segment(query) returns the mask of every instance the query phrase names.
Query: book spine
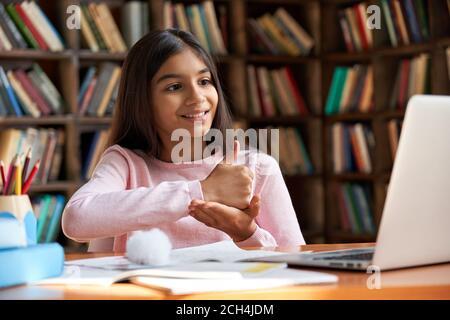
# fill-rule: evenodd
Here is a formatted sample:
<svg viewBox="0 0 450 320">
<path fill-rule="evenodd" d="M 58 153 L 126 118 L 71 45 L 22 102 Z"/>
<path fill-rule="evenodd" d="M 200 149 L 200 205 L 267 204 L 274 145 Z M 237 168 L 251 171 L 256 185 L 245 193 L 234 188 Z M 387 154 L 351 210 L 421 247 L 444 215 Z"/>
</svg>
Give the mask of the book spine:
<svg viewBox="0 0 450 320">
<path fill-rule="evenodd" d="M 413 0 L 404 0 L 404 2 L 403 2 L 406 14 L 406 18 L 410 27 L 411 33 L 413 40 L 413 42 L 418 43 L 422 41 L 422 39 L 417 18 L 412 1 Z"/>
<path fill-rule="evenodd" d="M 21 32 L 24 38 L 28 43 L 31 48 L 35 49 L 39 49 L 40 47 L 36 40 L 31 32 L 25 24 L 20 17 L 13 4 L 11 3 L 6 6 L 6 9 L 11 18 L 17 26 L 19 31 Z"/>
<path fill-rule="evenodd" d="M 16 26 L 6 11 L 5 7 L 2 2 L 1 4 L 0 2 L 0 24 L 11 33 L 12 38 L 14 42 L 15 47 L 23 49 L 27 48 L 27 44 L 25 40 L 23 38 Z M 6 29 L 5 32 L 7 32 Z"/>
<path fill-rule="evenodd" d="M 3 81 L 2 82 L 7 94 L 7 96 L 10 102 L 15 115 L 19 117 L 23 116 L 23 114 L 16 96 L 8 80 L 5 72 L 2 66 L 0 66 L 0 81 Z"/>
<path fill-rule="evenodd" d="M 39 32 L 35 27 L 30 18 L 25 12 L 21 6 L 20 4 L 16 4 L 15 7 L 17 13 L 20 17 L 31 33 L 38 44 L 40 49 L 45 50 L 49 50 L 49 48 L 47 44 L 40 33 Z"/>
</svg>

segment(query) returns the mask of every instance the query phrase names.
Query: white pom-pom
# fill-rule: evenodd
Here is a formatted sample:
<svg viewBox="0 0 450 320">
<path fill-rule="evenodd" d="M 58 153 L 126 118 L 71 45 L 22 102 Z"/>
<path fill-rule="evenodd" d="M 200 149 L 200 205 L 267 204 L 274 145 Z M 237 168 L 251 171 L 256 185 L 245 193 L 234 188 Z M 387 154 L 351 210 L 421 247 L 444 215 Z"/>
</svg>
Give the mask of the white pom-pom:
<svg viewBox="0 0 450 320">
<path fill-rule="evenodd" d="M 137 231 L 127 240 L 127 251 L 126 255 L 129 260 L 134 263 L 158 266 L 167 265 L 169 262 L 172 245 L 166 234 L 159 229 L 153 229 L 149 231 Z"/>
</svg>

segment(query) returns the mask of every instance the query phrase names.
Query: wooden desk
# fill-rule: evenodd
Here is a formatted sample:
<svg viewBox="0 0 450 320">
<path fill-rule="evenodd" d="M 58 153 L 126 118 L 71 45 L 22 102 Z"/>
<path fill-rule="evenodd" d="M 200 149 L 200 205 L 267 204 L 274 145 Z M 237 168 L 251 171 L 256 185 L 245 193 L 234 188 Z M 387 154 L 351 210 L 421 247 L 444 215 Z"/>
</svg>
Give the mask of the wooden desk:
<svg viewBox="0 0 450 320">
<path fill-rule="evenodd" d="M 0 299 L 226 299 L 254 299 L 258 300 L 271 299 L 289 300 L 294 299 L 450 299 L 450 263 L 436 265 L 381 272 L 381 289 L 369 289 L 367 283 L 372 274 L 353 271 L 340 271 L 320 269 L 306 269 L 326 272 L 336 274 L 339 278 L 339 282 L 335 284 L 299 286 L 286 287 L 277 289 L 188 295 L 184 296 L 163 296 L 158 292 L 150 289 L 129 284 L 116 284 L 109 287 L 91 286 L 19 286 L 0 290 Z M 301 251 L 320 251 L 360 247 L 373 246 L 372 242 L 359 244 L 308 245 L 299 247 Z M 69 254 L 65 257 L 69 260 L 91 257 L 106 256 L 110 254 L 99 254 L 84 253 L 80 254 Z M 280 248 L 281 251 L 288 251 L 299 250 L 295 248 Z"/>
</svg>

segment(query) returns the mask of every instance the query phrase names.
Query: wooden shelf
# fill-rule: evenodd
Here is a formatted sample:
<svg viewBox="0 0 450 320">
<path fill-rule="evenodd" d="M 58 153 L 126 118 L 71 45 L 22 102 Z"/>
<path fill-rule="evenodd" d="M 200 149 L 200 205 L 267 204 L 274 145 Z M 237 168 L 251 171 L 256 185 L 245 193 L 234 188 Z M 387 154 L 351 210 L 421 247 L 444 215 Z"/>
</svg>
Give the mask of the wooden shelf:
<svg viewBox="0 0 450 320">
<path fill-rule="evenodd" d="M 305 64 L 313 62 L 318 60 L 318 57 L 308 56 L 296 56 L 298 57 L 288 56 L 264 55 L 250 54 L 245 58 L 246 62 L 252 64 L 256 63 L 277 64 Z"/>
<path fill-rule="evenodd" d="M 356 113 L 345 113 L 328 116 L 324 117 L 328 123 L 340 122 L 345 121 L 368 121 L 372 120 L 375 116 L 375 113 L 371 112 L 365 113 L 358 112 L 354 112 Z"/>
<path fill-rule="evenodd" d="M 275 0 L 277 1 L 269 0 L 246 0 L 247 3 L 250 4 L 273 5 L 281 6 L 284 5 L 306 5 L 314 2 L 318 2 L 320 0 Z"/>
<path fill-rule="evenodd" d="M 105 60 L 118 61 L 122 61 L 126 58 L 127 52 L 119 53 L 113 53 L 105 51 L 99 52 L 93 52 L 89 50 L 80 50 L 76 53 L 80 59 L 81 60 Z"/>
<path fill-rule="evenodd" d="M 341 174 L 332 174 L 328 177 L 333 180 L 338 181 L 362 181 L 362 182 L 366 181 L 370 182 L 375 180 L 378 176 L 374 174 L 356 173 L 343 173 Z"/>
<path fill-rule="evenodd" d="M 112 122 L 112 117 L 90 117 L 85 116 L 81 117 L 77 117 L 77 122 L 82 125 L 110 125 Z"/>
<path fill-rule="evenodd" d="M 384 111 L 379 114 L 380 117 L 384 119 L 403 119 L 404 115 L 405 115 L 405 111 L 397 110 L 391 110 L 387 111 Z"/>
<path fill-rule="evenodd" d="M 383 56 L 398 56 L 409 55 L 418 54 L 423 52 L 430 51 L 434 47 L 434 43 L 416 43 L 418 44 L 413 44 L 396 47 L 391 47 L 381 48 L 376 50 L 376 54 Z"/>
<path fill-rule="evenodd" d="M 368 63 L 370 62 L 372 58 L 372 54 L 368 52 L 355 52 L 351 53 L 347 52 L 336 52 L 334 53 L 330 53 L 324 54 L 323 58 L 326 61 L 340 63 L 353 63 L 357 62 L 362 63 Z"/>
<path fill-rule="evenodd" d="M 68 181 L 57 181 L 53 182 L 49 182 L 46 184 L 41 184 L 32 185 L 30 188 L 30 192 L 32 193 L 36 192 L 40 193 L 49 192 L 65 192 L 63 193 L 71 192 L 75 191 L 79 186 L 79 183 Z"/>
<path fill-rule="evenodd" d="M 419 54 L 423 52 L 428 52 L 437 47 L 445 47 L 449 45 L 450 41 L 449 39 L 443 39 L 434 42 L 416 43 L 417 44 L 404 45 L 396 47 L 388 47 L 376 48 L 368 51 L 356 52 L 335 52 L 327 53 L 323 55 L 324 60 L 333 62 L 346 63 L 359 62 L 364 63 L 364 62 L 368 63 L 372 61 L 375 57 L 382 56 L 388 57 L 391 56 L 405 56 Z"/>
<path fill-rule="evenodd" d="M 0 118 L 0 126 L 3 125 L 8 126 L 25 125 L 29 126 L 36 125 L 65 125 L 73 121 L 73 116 L 69 115 L 64 115 L 60 116 L 50 116 L 46 117 L 34 118 L 29 116 L 19 117 L 6 117 Z"/>
<path fill-rule="evenodd" d="M 296 173 L 298 174 L 283 174 L 283 178 L 286 180 L 299 180 L 316 179 L 320 179 L 324 176 L 320 173 L 306 174 Z"/>
<path fill-rule="evenodd" d="M 264 117 L 250 117 L 243 120 L 246 121 L 250 124 L 253 125 L 262 125 L 266 124 L 277 125 L 296 125 L 304 123 L 309 121 L 316 120 L 320 120 L 319 116 L 310 115 L 312 116 L 286 116 Z"/>
<path fill-rule="evenodd" d="M 326 121 L 329 123 L 339 122 L 354 121 L 360 121 L 364 122 L 367 121 L 371 121 L 378 118 L 387 120 L 392 119 L 401 119 L 405 116 L 405 111 L 399 110 L 387 110 L 389 111 L 374 112 L 370 112 L 366 113 L 356 112 L 352 113 L 352 112 L 337 114 L 329 116 L 325 116 Z"/>
<path fill-rule="evenodd" d="M 12 49 L 14 50 L 4 51 L 0 50 L 0 59 L 16 59 L 27 60 L 31 59 L 36 60 L 56 60 L 69 59 L 73 57 L 73 50 L 66 50 L 59 52 L 52 52 L 39 50 L 27 49 Z"/>
</svg>

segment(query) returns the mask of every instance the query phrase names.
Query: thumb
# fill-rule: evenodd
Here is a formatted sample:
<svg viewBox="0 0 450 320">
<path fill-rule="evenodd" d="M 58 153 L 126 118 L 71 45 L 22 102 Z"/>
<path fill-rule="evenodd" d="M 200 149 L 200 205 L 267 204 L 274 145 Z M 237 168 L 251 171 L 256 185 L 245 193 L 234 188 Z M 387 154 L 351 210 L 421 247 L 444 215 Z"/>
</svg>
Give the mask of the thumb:
<svg viewBox="0 0 450 320">
<path fill-rule="evenodd" d="M 240 144 L 238 140 L 236 139 L 233 144 L 233 152 L 232 154 L 228 153 L 226 153 L 223 163 L 231 165 L 237 162 L 239 152 L 240 148 Z M 231 157 L 232 155 L 232 159 Z"/>
<path fill-rule="evenodd" d="M 248 215 L 252 218 L 257 218 L 255 217 L 259 214 L 260 206 L 260 198 L 258 195 L 254 195 L 251 200 L 250 204 L 247 210 Z"/>
</svg>

